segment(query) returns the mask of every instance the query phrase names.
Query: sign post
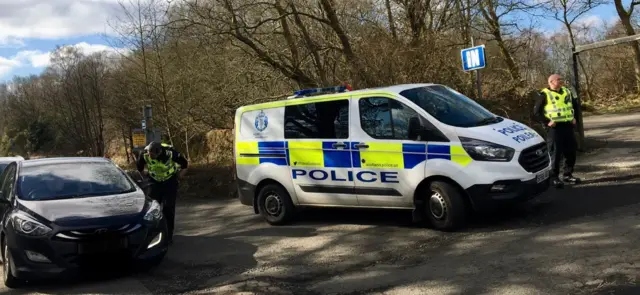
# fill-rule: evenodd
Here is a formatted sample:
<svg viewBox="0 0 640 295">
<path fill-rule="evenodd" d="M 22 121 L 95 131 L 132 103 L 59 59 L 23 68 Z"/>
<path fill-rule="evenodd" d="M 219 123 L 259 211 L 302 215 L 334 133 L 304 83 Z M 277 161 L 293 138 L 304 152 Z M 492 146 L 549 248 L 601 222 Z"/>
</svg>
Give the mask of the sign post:
<svg viewBox="0 0 640 295">
<path fill-rule="evenodd" d="M 144 129 L 146 138 L 145 140 L 146 144 L 149 144 L 152 140 L 153 142 L 153 130 L 152 111 L 152 107 L 149 105 L 145 105 L 143 108 L 143 113 L 142 128 Z"/>
<path fill-rule="evenodd" d="M 143 118 L 141 121 L 141 128 L 133 128 L 132 131 L 133 151 L 141 152 L 150 142 L 155 141 L 161 141 L 161 130 L 153 127 L 152 114 L 152 107 L 149 105 L 145 105 L 142 110 L 143 114 Z"/>
<path fill-rule="evenodd" d="M 146 145 L 145 131 L 144 130 L 139 128 L 136 128 L 132 130 L 132 134 L 133 144 L 134 149 L 143 149 Z"/>
<path fill-rule="evenodd" d="M 474 71 L 476 76 L 477 98 L 482 99 L 482 91 L 481 87 L 480 74 L 478 70 L 483 68 L 486 66 L 485 53 L 485 45 L 474 46 L 474 42 L 472 37 L 472 47 L 461 50 L 462 65 L 465 72 Z"/>
</svg>

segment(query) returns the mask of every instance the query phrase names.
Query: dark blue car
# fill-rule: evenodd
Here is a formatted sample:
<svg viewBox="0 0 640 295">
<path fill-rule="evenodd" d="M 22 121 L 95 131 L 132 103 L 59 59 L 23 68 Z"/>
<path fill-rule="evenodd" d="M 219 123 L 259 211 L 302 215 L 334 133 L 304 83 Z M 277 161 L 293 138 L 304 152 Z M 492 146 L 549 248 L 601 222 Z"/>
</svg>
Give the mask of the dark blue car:
<svg viewBox="0 0 640 295">
<path fill-rule="evenodd" d="M 78 274 L 112 265 L 126 268 L 133 263 L 151 266 L 158 264 L 166 254 L 168 247 L 165 237 L 167 229 L 160 204 L 148 198 L 140 187 L 121 169 L 105 158 L 53 158 L 10 162 L 0 175 L 0 238 L 5 286 L 15 288 L 30 280 Z"/>
</svg>

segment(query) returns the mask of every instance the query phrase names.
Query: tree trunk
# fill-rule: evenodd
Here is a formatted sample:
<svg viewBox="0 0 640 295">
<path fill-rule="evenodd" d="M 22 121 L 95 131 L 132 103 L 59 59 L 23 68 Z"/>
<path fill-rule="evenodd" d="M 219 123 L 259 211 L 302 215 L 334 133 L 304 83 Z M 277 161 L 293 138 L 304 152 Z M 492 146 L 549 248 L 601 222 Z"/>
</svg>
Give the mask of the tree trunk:
<svg viewBox="0 0 640 295">
<path fill-rule="evenodd" d="M 521 86 L 524 82 L 521 78 L 518 67 L 517 66 L 502 37 L 500 20 L 496 12 L 494 5 L 493 0 L 486 0 L 481 2 L 480 10 L 486 22 L 488 23 L 491 33 L 496 41 L 502 55 L 504 59 L 511 77 L 514 82 L 514 86 Z"/>
<path fill-rule="evenodd" d="M 385 3 L 387 11 L 388 17 L 389 27 L 393 37 L 393 39 L 397 41 L 398 40 L 397 31 L 395 25 L 392 11 L 391 7 L 391 3 L 390 0 L 385 0 Z"/>
</svg>

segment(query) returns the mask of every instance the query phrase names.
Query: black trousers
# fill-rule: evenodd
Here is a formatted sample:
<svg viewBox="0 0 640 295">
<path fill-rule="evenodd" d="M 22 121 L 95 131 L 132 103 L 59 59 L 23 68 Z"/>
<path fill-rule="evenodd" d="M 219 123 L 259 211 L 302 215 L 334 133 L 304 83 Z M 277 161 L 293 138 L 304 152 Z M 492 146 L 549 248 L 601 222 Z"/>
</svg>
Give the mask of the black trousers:
<svg viewBox="0 0 640 295">
<path fill-rule="evenodd" d="M 564 176 L 568 176 L 572 175 L 576 161 L 577 142 L 575 137 L 573 125 L 570 123 L 558 123 L 554 128 L 547 127 L 547 143 L 553 165 L 552 176 L 558 177 L 560 172 L 560 162 L 564 157 Z"/>
<path fill-rule="evenodd" d="M 151 180 L 150 192 L 149 194 L 151 198 L 157 201 L 163 205 L 163 214 L 166 219 L 169 235 L 168 239 L 171 241 L 173 237 L 175 220 L 175 210 L 178 187 L 178 181 L 176 176 L 162 182 L 156 182 Z"/>
</svg>

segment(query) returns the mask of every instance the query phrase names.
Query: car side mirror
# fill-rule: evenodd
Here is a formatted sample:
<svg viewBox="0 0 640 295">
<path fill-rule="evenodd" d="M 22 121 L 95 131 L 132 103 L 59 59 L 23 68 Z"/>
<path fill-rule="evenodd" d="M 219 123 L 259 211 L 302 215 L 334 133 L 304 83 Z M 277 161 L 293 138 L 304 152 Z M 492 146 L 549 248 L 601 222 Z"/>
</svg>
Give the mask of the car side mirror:
<svg viewBox="0 0 640 295">
<path fill-rule="evenodd" d="M 408 131 L 409 139 L 414 140 L 420 140 L 421 135 L 423 132 L 423 128 L 418 117 L 413 117 L 409 119 L 409 124 Z"/>
</svg>

